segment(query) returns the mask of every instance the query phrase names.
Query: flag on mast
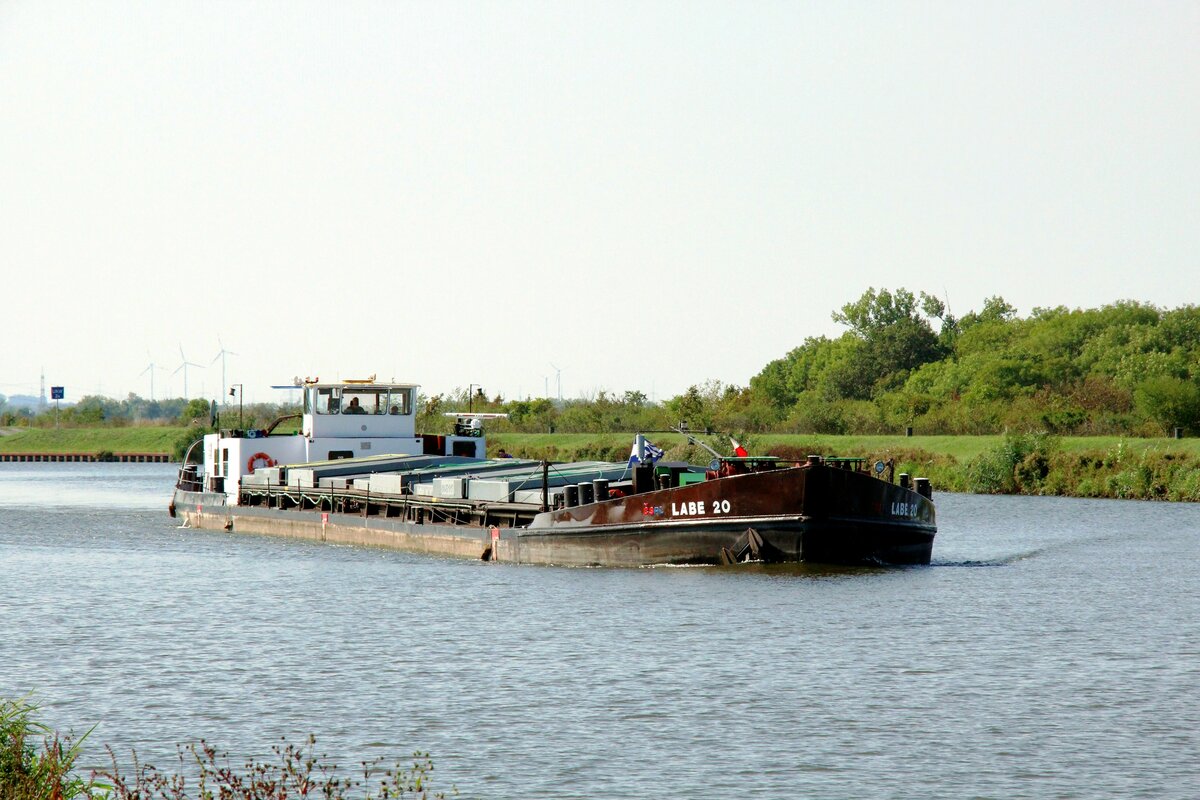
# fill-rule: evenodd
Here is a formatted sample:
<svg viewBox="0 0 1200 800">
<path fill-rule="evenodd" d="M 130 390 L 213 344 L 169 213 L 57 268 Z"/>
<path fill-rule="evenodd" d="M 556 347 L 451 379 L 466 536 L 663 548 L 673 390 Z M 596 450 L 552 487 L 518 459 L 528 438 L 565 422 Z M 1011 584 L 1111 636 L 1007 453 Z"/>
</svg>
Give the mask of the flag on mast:
<svg viewBox="0 0 1200 800">
<path fill-rule="evenodd" d="M 730 436 L 730 440 L 734 448 L 735 456 L 743 458 L 748 457 L 748 452 L 737 440 Z"/>
<path fill-rule="evenodd" d="M 645 460 L 646 463 L 653 464 L 663 457 L 664 452 L 661 448 L 654 445 L 643 437 L 643 445 Z M 628 464 L 631 468 L 635 463 L 640 463 L 637 438 L 635 437 Z"/>
</svg>

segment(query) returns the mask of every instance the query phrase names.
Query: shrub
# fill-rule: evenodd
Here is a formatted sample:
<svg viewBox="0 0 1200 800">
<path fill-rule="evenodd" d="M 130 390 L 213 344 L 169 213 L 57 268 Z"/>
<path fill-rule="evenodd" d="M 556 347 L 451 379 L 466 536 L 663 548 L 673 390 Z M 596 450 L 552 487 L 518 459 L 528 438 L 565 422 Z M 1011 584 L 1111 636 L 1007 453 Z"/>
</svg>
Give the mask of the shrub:
<svg viewBox="0 0 1200 800">
<path fill-rule="evenodd" d="M 247 800 L 285 800 L 298 797 L 320 797 L 329 800 L 347 800 L 352 797 L 373 800 L 445 798 L 445 792 L 433 792 L 429 785 L 433 766 L 428 753 L 413 753 L 411 764 L 384 768 L 380 760 L 362 761 L 359 780 L 315 752 L 315 737 L 310 735 L 302 747 L 283 740 L 271 748 L 278 761 L 249 761 L 239 768 L 231 765 L 227 754 L 221 754 L 205 741 L 179 749 L 179 772 L 170 774 L 140 763 L 134 753 L 132 770 L 121 771 L 110 748 L 111 768 L 94 772 L 86 781 L 71 772 L 85 735 L 77 740 L 60 736 L 33 719 L 38 708 L 24 699 L 13 701 L 0 698 L 0 800 L 73 800 L 77 798 L 102 798 L 106 800 L 206 800 L 217 798 L 243 798 Z M 194 793 L 189 790 L 189 779 L 194 781 Z"/>
<path fill-rule="evenodd" d="M 1059 446 L 1058 440 L 1044 433 L 1029 434 L 1008 434 L 1000 444 L 972 460 L 967 467 L 967 477 L 970 491 L 987 494 L 1010 494 L 1015 493 L 1042 494 L 1043 483 L 1049 475 L 1051 457 Z"/>
<path fill-rule="evenodd" d="M 186 430 L 179 435 L 172 444 L 172 459 L 178 462 L 182 462 L 192 444 L 198 440 L 202 439 L 205 434 L 215 432 L 215 429 L 207 428 L 195 428 Z"/>
<path fill-rule="evenodd" d="M 249 800 L 285 800 L 310 796 L 338 800 L 359 796 L 364 800 L 386 800 L 409 797 L 418 800 L 446 797 L 444 792 L 433 792 L 428 786 L 433 765 L 427 753 L 414 753 L 411 765 L 396 764 L 393 768 L 382 768 L 378 760 L 361 763 L 361 780 L 351 777 L 315 751 L 315 737 L 310 735 L 302 747 L 283 740 L 271 748 L 278 761 L 247 762 L 240 768 L 230 765 L 228 754 L 219 754 L 212 745 L 204 741 L 179 749 L 179 772 L 165 773 L 152 766 L 139 764 L 135 756 L 132 771 L 122 773 L 110 751 L 113 767 L 95 774 L 106 782 L 109 800 L 180 800 L 222 798 L 245 798 Z M 195 795 L 188 790 L 188 776 L 195 780 Z"/>
<path fill-rule="evenodd" d="M 65 800 L 90 795 L 93 784 L 76 776 L 71 771 L 84 737 L 74 741 L 71 737 L 61 737 L 33 719 L 37 707 L 26 699 L 10 700 L 0 698 L 0 800 Z"/>
</svg>

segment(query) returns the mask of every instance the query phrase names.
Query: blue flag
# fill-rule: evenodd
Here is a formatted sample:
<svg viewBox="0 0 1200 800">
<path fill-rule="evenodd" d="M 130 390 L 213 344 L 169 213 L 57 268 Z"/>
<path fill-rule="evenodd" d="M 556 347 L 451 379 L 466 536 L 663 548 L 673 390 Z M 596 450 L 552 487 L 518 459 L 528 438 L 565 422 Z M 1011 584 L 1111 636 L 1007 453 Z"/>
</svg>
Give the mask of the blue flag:
<svg viewBox="0 0 1200 800">
<path fill-rule="evenodd" d="M 644 440 L 644 448 L 645 462 L 648 464 L 654 464 L 663 457 L 664 451 L 660 448 L 654 445 L 648 440 Z M 639 462 L 637 450 L 637 442 L 635 438 L 628 464 L 631 467 Z"/>
</svg>

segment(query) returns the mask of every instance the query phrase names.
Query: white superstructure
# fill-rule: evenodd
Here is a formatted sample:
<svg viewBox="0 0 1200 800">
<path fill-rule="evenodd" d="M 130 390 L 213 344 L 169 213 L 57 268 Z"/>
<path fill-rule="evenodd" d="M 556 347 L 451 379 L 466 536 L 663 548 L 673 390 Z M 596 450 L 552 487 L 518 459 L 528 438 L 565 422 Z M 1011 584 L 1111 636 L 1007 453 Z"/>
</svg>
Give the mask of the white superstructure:
<svg viewBox="0 0 1200 800">
<path fill-rule="evenodd" d="M 485 444 L 480 425 L 467 419 L 456 425 L 456 435 L 417 435 L 415 428 L 415 406 L 417 385 L 358 381 L 332 383 L 304 383 L 303 388 L 303 422 L 299 433 L 279 435 L 258 430 L 224 431 L 204 436 L 203 474 L 204 491 L 225 493 L 230 504 L 236 504 L 241 478 L 257 469 L 374 455 L 405 455 L 438 454 L 484 458 Z"/>
</svg>

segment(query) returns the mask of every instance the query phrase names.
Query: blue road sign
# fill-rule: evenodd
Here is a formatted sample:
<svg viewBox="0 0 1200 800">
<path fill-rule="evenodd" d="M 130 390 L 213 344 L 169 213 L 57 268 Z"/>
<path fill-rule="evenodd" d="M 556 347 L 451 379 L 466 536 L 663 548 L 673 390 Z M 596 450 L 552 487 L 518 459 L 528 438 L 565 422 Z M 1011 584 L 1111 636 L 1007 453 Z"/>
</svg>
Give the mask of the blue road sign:
<svg viewBox="0 0 1200 800">
<path fill-rule="evenodd" d="M 60 386 L 51 386 L 51 399 L 58 400 L 64 399 L 65 395 L 64 387 Z"/>
</svg>

